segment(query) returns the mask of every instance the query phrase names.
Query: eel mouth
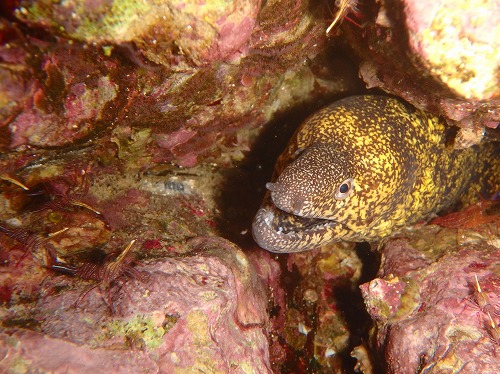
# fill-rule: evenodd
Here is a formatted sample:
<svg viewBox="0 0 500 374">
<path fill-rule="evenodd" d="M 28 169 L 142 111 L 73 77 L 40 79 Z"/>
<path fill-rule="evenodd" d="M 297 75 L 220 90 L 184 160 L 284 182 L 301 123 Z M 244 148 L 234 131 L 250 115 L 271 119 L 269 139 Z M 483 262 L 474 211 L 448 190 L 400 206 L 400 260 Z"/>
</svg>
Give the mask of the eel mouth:
<svg viewBox="0 0 500 374">
<path fill-rule="evenodd" d="M 252 226 L 252 231 L 254 239 L 260 247 L 272 252 L 279 253 L 285 253 L 300 252 L 318 247 L 328 242 L 332 242 L 333 236 L 334 228 L 342 224 L 332 220 L 304 218 L 286 212 L 279 209 L 266 197 L 265 202 L 258 211 L 254 219 Z"/>
</svg>

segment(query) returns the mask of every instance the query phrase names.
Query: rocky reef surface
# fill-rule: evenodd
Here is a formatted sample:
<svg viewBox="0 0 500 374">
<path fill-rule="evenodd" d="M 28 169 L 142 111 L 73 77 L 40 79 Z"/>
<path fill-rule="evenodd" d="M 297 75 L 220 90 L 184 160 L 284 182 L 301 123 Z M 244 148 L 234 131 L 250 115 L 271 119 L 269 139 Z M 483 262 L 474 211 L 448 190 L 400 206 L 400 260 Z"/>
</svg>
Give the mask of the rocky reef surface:
<svg viewBox="0 0 500 374">
<path fill-rule="evenodd" d="M 450 124 L 461 127 L 459 147 L 465 147 L 480 141 L 485 127 L 497 128 L 500 120 L 499 78 L 498 74 L 499 24 L 498 2 L 493 1 L 447 1 L 381 0 L 371 20 L 361 32 L 356 30 L 346 33 L 361 59 L 359 72 L 368 87 L 379 87 L 385 91 L 403 98 L 418 107 L 447 118 Z"/>
<path fill-rule="evenodd" d="M 494 372 L 498 364 L 499 329 L 498 204 L 491 200 L 435 223 L 444 226 L 420 226 L 382 243 L 360 244 L 341 243 L 294 255 L 273 255 L 257 247 L 249 233 L 251 219 L 258 206 L 276 158 L 301 120 L 329 101 L 376 87 L 447 119 L 460 128 L 456 147 L 466 147 L 493 133 L 499 122 L 498 38 L 495 2 L 349 1 L 271 1 L 93 0 L 56 2 L 49 0 L 10 0 L 0 5 L 0 361 L 9 372 L 195 372 L 225 373 L 418 372 Z M 326 32 L 338 14 L 340 19 Z"/>
<path fill-rule="evenodd" d="M 478 231 L 443 228 L 431 225 L 400 239 L 393 240 L 385 246 L 382 252 L 382 266 L 378 277 L 360 286 L 368 311 L 376 323 L 377 331 L 374 337 L 375 343 L 387 364 L 387 370 L 394 373 L 413 372 L 470 372 L 495 373 L 498 369 L 499 338 L 498 315 L 500 279 L 498 275 L 499 257 L 498 228 L 498 216 L 488 225 L 483 225 Z"/>
</svg>

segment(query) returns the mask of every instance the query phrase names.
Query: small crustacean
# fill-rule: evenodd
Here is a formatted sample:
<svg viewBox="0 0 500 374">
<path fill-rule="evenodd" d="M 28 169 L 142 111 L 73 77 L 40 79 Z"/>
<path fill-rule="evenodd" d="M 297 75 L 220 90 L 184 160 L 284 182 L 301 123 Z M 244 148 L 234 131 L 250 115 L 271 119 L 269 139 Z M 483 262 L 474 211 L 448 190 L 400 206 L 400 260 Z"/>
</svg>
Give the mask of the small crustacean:
<svg viewBox="0 0 500 374">
<path fill-rule="evenodd" d="M 90 185 L 86 170 L 82 170 L 64 177 L 59 177 L 49 181 L 45 181 L 32 188 L 31 196 L 37 196 L 41 195 L 49 198 L 50 200 L 44 203 L 38 211 L 47 209 L 66 210 L 75 206 L 87 209 L 99 215 L 102 213 L 100 212 L 82 200 L 88 192 Z"/>
<path fill-rule="evenodd" d="M 46 239 L 40 235 L 29 231 L 23 228 L 19 227 L 11 227 L 3 223 L 0 223 L 0 231 L 5 235 L 18 242 L 26 251 L 30 250 L 33 251 L 40 247 L 44 243 Z"/>
<path fill-rule="evenodd" d="M 30 190 L 29 189 L 27 186 L 18 180 L 12 177 L 6 173 L 0 171 L 0 180 L 4 180 L 16 185 L 26 191 Z"/>
<path fill-rule="evenodd" d="M 337 9 L 335 16 L 333 20 L 327 29 L 325 34 L 329 34 L 331 30 L 335 27 L 335 25 L 339 24 L 344 20 L 342 19 L 347 19 L 348 13 L 353 13 L 358 14 L 357 4 L 358 6 L 358 0 L 336 0 L 335 5 Z M 350 21 L 354 23 L 356 22 Z"/>
<path fill-rule="evenodd" d="M 494 316 L 497 317 L 500 313 L 495 309 L 499 309 L 491 301 L 490 297 L 482 289 L 479 282 L 477 275 L 475 275 L 475 279 L 474 290 L 475 301 L 479 307 L 484 316 L 486 320 L 486 327 L 492 339 L 496 344 L 500 345 L 500 329 L 499 324 L 495 321 Z"/>
<path fill-rule="evenodd" d="M 42 209 L 51 209 L 64 210 L 71 206 L 78 206 L 89 210 L 101 216 L 101 213 L 93 207 L 82 201 L 84 197 L 88 192 L 89 186 L 89 182 L 84 171 L 82 171 L 82 181 L 81 186 L 77 189 L 73 188 L 68 181 L 62 179 L 50 182 L 43 183 L 42 189 L 45 194 L 52 196 L 52 200 L 49 202 L 43 205 Z"/>
<path fill-rule="evenodd" d="M 11 227 L 3 223 L 0 223 L 0 232 L 14 240 L 18 242 L 21 246 L 24 251 L 24 254 L 18 262 L 18 264 L 25 258 L 28 253 L 34 253 L 38 251 L 42 247 L 46 244 L 49 239 L 64 232 L 68 230 L 67 227 L 52 233 L 50 233 L 44 236 L 27 230 L 21 227 Z"/>
<path fill-rule="evenodd" d="M 130 264 L 131 260 L 129 255 L 132 247 L 136 240 L 134 238 L 127 246 L 113 261 L 105 261 L 101 264 L 86 262 L 80 265 L 76 266 L 69 265 L 63 262 L 58 259 L 54 249 L 48 249 L 47 253 L 49 260 L 49 268 L 57 272 L 72 276 L 78 277 L 85 280 L 94 280 L 98 283 L 87 290 L 80 299 L 81 300 L 93 289 L 102 285 L 108 289 L 114 283 L 125 276 L 130 277 L 137 277 L 137 272 Z"/>
</svg>

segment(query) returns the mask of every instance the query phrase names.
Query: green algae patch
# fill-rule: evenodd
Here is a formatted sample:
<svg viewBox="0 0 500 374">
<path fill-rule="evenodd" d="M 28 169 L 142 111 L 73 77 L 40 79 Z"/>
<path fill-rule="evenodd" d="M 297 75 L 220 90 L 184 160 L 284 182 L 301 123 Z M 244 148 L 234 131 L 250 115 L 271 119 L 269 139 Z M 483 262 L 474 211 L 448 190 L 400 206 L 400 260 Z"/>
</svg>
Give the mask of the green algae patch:
<svg viewBox="0 0 500 374">
<path fill-rule="evenodd" d="M 111 3 L 95 4 L 91 6 L 85 2 L 68 2 L 65 7 L 58 7 L 59 3 L 52 0 L 44 0 L 31 4 L 26 3 L 26 7 L 20 7 L 17 13 L 19 17 L 28 21 L 35 22 L 57 29 L 70 37 L 87 42 L 92 42 L 115 39 L 124 41 L 129 39 L 135 33 L 145 32 L 144 28 L 148 24 L 143 20 L 148 17 L 159 17 L 152 10 L 152 4 L 147 2 L 131 0 L 116 0 Z M 73 24 L 67 22 L 68 13 L 72 16 Z"/>
<path fill-rule="evenodd" d="M 186 317 L 186 325 L 188 330 L 191 331 L 191 342 L 194 353 L 195 360 L 190 367 L 176 367 L 174 371 L 175 374 L 184 374 L 196 372 L 213 373 L 223 373 L 224 371 L 219 369 L 217 364 L 216 353 L 213 346 L 213 341 L 208 332 L 210 329 L 208 317 L 202 310 L 192 310 Z"/>
<path fill-rule="evenodd" d="M 204 312 L 200 310 L 194 310 L 188 314 L 186 320 L 187 324 L 187 328 L 193 333 L 192 338 L 195 345 L 199 347 L 208 346 L 210 345 L 212 341 L 208 333 L 209 329 L 208 318 Z"/>
<path fill-rule="evenodd" d="M 18 357 L 13 360 L 13 361 L 10 366 L 7 370 L 7 373 L 13 373 L 20 374 L 29 373 L 31 372 L 31 368 L 32 366 L 31 361 L 23 359 L 22 357 Z"/>
<path fill-rule="evenodd" d="M 119 159 L 124 161 L 127 169 L 137 169 L 151 162 L 151 157 L 147 151 L 147 146 L 152 140 L 151 129 L 144 129 L 140 130 L 127 127 L 118 127 L 112 132 L 111 141 L 117 145 Z"/>
<path fill-rule="evenodd" d="M 134 348 L 153 350 L 160 347 L 163 342 L 163 337 L 168 330 L 162 325 L 158 325 L 151 316 L 137 315 L 128 321 L 118 320 L 114 320 L 104 327 L 102 333 L 96 340 L 100 340 L 116 338 L 122 337 L 125 344 Z"/>
<path fill-rule="evenodd" d="M 400 298 L 401 302 L 400 306 L 395 313 L 392 314 L 390 321 L 391 322 L 404 319 L 411 315 L 420 305 L 421 300 L 420 293 L 420 289 L 417 282 L 413 279 L 409 277 L 404 277 L 400 280 L 405 283 L 404 290 L 401 294 Z"/>
<path fill-rule="evenodd" d="M 19 351 L 20 344 L 19 340 L 13 337 L 5 336 L 3 341 L 5 345 L 9 348 L 13 348 L 11 353 L 14 357 L 7 366 L 1 368 L 6 371 L 1 372 L 9 373 L 22 374 L 31 372 L 32 365 L 32 361 L 28 359 L 23 358 L 23 356 L 18 353 Z"/>
</svg>

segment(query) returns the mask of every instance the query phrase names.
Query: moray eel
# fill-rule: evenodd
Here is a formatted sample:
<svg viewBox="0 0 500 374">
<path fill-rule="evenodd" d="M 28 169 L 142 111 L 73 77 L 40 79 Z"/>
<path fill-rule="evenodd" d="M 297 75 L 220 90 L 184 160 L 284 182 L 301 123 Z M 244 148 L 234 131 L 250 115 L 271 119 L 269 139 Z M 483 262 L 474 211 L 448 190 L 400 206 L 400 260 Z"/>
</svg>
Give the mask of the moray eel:
<svg viewBox="0 0 500 374">
<path fill-rule="evenodd" d="M 464 206 L 483 196 L 488 196 L 500 190 L 500 158 L 498 142 L 487 142 L 462 150 L 454 149 L 453 142 L 456 131 L 442 120 L 391 97 L 366 95 L 349 97 L 334 103 L 311 116 L 300 126 L 282 155 L 278 158 L 272 183 L 266 183 L 268 191 L 262 205 L 255 216 L 252 229 L 254 238 L 261 247 L 273 252 L 299 252 L 337 241 L 373 242 L 395 233 L 403 227 L 432 218 L 435 213 L 454 207 Z"/>
</svg>

